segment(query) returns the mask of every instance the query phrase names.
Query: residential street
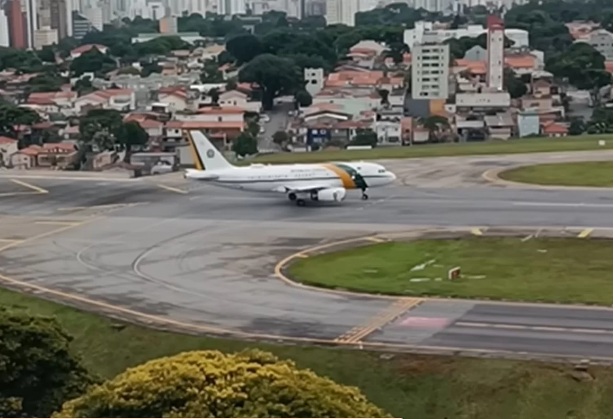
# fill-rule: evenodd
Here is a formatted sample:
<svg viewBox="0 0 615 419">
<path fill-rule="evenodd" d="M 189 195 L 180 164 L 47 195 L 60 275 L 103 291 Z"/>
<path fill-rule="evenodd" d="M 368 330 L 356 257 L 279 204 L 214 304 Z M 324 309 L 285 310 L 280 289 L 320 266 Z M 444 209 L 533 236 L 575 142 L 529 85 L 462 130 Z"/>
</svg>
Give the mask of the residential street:
<svg viewBox="0 0 615 419">
<path fill-rule="evenodd" d="M 269 122 L 263 123 L 265 130 L 264 134 L 259 134 L 259 151 L 263 152 L 273 150 L 278 151 L 279 149 L 273 142 L 273 135 L 278 131 L 286 130 L 286 128 L 289 118 L 288 112 L 293 110 L 293 98 L 290 96 L 276 98 L 274 109 L 266 112 L 270 119 Z"/>
</svg>

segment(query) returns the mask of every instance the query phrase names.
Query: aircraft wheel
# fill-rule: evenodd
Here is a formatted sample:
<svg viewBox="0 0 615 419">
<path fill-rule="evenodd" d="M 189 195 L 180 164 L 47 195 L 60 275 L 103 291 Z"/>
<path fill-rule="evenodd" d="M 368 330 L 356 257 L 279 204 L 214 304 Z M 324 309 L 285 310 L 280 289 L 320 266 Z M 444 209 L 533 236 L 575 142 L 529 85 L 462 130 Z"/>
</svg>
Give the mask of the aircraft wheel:
<svg viewBox="0 0 615 419">
<path fill-rule="evenodd" d="M 288 196 L 289 200 L 294 201 L 298 198 L 297 197 L 296 194 L 292 193 L 291 192 Z"/>
<path fill-rule="evenodd" d="M 368 195 L 364 193 L 362 196 L 362 200 L 368 200 L 369 198 L 369 196 Z"/>
<path fill-rule="evenodd" d="M 297 199 L 296 201 L 296 205 L 302 207 L 306 205 L 306 201 L 303 199 Z"/>
</svg>

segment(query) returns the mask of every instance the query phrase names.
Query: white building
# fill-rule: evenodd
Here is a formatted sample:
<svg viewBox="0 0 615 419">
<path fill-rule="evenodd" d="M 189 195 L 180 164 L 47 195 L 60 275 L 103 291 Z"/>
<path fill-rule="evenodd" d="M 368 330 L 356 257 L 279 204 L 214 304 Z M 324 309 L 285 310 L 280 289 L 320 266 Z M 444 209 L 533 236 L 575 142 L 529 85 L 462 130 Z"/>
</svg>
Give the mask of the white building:
<svg viewBox="0 0 615 419">
<path fill-rule="evenodd" d="M 22 8 L 22 12 L 25 12 L 26 16 L 26 25 L 27 39 L 27 43 L 29 47 L 33 48 L 34 42 L 34 31 L 39 27 L 38 23 L 37 4 L 37 0 L 26 0 L 21 3 Z"/>
<path fill-rule="evenodd" d="M 496 16 L 490 15 L 487 19 L 488 30 L 487 35 L 487 87 L 500 91 L 503 90 L 504 48 L 504 24 L 500 18 Z"/>
<path fill-rule="evenodd" d="M 589 33 L 586 37 L 579 39 L 574 42 L 584 42 L 589 44 L 601 54 L 605 57 L 605 60 L 609 61 L 613 61 L 613 34 L 604 29 L 599 29 Z"/>
<path fill-rule="evenodd" d="M 415 28 L 404 30 L 404 42 L 411 50 L 414 44 L 420 44 L 425 42 L 424 38 L 427 34 L 429 38 L 438 42 L 444 42 L 445 40 L 454 38 L 457 39 L 464 37 L 470 37 L 474 38 L 488 32 L 482 25 L 469 25 L 464 28 L 440 30 L 434 30 L 432 22 L 419 21 L 415 23 Z M 529 44 L 529 35 L 527 31 L 519 29 L 504 29 L 505 36 L 512 41 L 514 47 L 527 47 Z"/>
<path fill-rule="evenodd" d="M 8 20 L 6 15 L 4 9 L 0 7 L 0 47 L 10 47 Z"/>
<path fill-rule="evenodd" d="M 246 13 L 246 9 L 245 0 L 217 0 L 217 7 L 216 9 L 218 14 L 223 15 L 242 15 Z"/>
<path fill-rule="evenodd" d="M 91 24 L 93 28 L 98 29 L 96 30 L 102 31 L 103 29 L 104 22 L 102 9 L 99 7 L 88 7 L 83 10 L 84 15 Z"/>
<path fill-rule="evenodd" d="M 355 26 L 355 15 L 360 9 L 359 0 L 327 0 L 326 5 L 326 17 L 327 25 L 341 24 L 349 26 Z"/>
<path fill-rule="evenodd" d="M 446 99 L 449 94 L 449 48 L 448 44 L 429 43 L 424 44 L 414 44 L 412 52 L 412 99 Z"/>
<path fill-rule="evenodd" d="M 324 69 L 320 68 L 305 68 L 304 71 L 304 79 L 306 82 L 305 88 L 308 93 L 313 97 L 320 92 L 323 88 L 325 81 Z"/>
<path fill-rule="evenodd" d="M 455 3 L 453 0 L 411 0 L 407 3 L 412 7 L 416 9 L 424 9 L 430 12 L 443 12 L 449 14 L 454 11 Z"/>
<path fill-rule="evenodd" d="M 37 50 L 41 49 L 45 46 L 56 44 L 58 43 L 58 31 L 47 26 L 36 30 L 34 32 L 33 48 Z"/>
</svg>

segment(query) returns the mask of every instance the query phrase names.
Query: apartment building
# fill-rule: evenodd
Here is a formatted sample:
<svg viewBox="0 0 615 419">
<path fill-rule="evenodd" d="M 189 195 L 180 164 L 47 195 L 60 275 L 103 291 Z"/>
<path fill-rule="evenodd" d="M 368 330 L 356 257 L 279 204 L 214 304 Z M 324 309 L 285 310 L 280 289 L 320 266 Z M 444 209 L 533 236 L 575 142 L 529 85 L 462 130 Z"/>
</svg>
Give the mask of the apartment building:
<svg viewBox="0 0 615 419">
<path fill-rule="evenodd" d="M 413 46 L 412 63 L 412 99 L 446 99 L 449 94 L 449 48 L 448 44 L 430 43 L 416 44 Z"/>
<path fill-rule="evenodd" d="M 355 26 L 355 16 L 358 11 L 359 13 L 360 7 L 359 0 L 327 0 L 326 5 L 326 20 L 328 25 L 342 24 L 349 26 Z"/>
</svg>

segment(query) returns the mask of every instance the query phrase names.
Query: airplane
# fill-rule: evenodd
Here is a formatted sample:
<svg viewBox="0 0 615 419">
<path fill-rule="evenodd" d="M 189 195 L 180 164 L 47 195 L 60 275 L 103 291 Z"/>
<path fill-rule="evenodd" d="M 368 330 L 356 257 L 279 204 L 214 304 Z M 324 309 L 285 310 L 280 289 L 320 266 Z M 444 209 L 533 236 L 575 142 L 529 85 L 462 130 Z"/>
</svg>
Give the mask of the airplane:
<svg viewBox="0 0 615 419">
<path fill-rule="evenodd" d="M 194 158 L 196 169 L 185 169 L 184 178 L 209 182 L 216 186 L 233 189 L 262 192 L 283 193 L 298 206 L 305 206 L 307 200 L 340 202 L 345 199 L 347 191 L 357 189 L 362 190 L 362 200 L 369 198 L 366 192 L 368 188 L 384 186 L 391 183 L 396 179 L 396 175 L 381 165 L 367 162 L 335 162 L 315 164 L 294 164 L 274 165 L 254 164 L 243 167 L 232 165 L 200 130 L 187 131 L 187 136 Z"/>
</svg>

